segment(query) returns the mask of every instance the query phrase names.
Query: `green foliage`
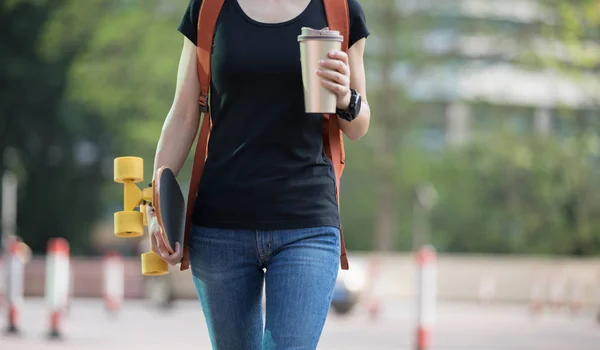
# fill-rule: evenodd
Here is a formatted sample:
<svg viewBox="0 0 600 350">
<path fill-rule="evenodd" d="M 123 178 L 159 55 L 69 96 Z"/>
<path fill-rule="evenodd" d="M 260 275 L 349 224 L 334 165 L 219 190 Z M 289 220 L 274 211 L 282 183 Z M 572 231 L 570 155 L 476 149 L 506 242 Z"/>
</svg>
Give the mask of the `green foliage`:
<svg viewBox="0 0 600 350">
<path fill-rule="evenodd" d="M 91 38 L 87 49 L 74 64 L 71 71 L 69 94 L 71 98 L 96 110 L 109 120 L 114 131 L 119 133 L 124 137 L 119 141 L 122 148 L 128 148 L 132 154 L 147 155 L 148 150 L 156 145 L 162 123 L 167 113 L 174 93 L 177 65 L 183 42 L 182 36 L 175 30 L 185 8 L 186 1 L 178 1 L 179 6 L 174 13 L 159 12 L 161 1 L 147 1 L 137 6 L 111 6 L 98 20 L 98 27 Z"/>
<path fill-rule="evenodd" d="M 584 254 L 597 253 L 600 236 L 592 227 L 598 227 L 598 221 L 600 192 L 597 187 L 598 138 L 594 133 L 578 139 L 530 138 L 504 132 L 494 135 L 487 135 L 463 150 L 450 152 L 436 167 L 435 173 L 444 174 L 433 181 L 440 191 L 442 200 L 435 212 L 435 228 L 440 246 L 450 250 L 477 252 L 482 251 L 502 253 L 541 253 Z"/>
<path fill-rule="evenodd" d="M 2 92 L 0 99 L 0 152 L 3 156 L 0 173 L 7 169 L 15 170 L 19 180 L 18 209 L 18 233 L 37 252 L 45 251 L 47 238 L 59 236 L 68 238 L 72 244 L 74 253 L 79 253 L 88 248 L 89 231 L 90 223 L 101 213 L 102 204 L 98 199 L 102 182 L 101 161 L 112 145 L 105 137 L 106 122 L 88 108 L 66 98 L 65 94 L 69 69 L 78 50 L 83 47 L 85 36 L 77 37 L 69 26 L 57 26 L 47 31 L 56 15 L 59 19 L 70 6 L 80 2 L 54 1 L 50 4 L 45 1 L 22 1 L 4 3 L 0 7 L 0 31 L 8 38 L 0 43 L 0 85 Z M 81 158 L 81 151 L 91 150 Z M 50 40 L 58 37 L 66 40 Z"/>
</svg>

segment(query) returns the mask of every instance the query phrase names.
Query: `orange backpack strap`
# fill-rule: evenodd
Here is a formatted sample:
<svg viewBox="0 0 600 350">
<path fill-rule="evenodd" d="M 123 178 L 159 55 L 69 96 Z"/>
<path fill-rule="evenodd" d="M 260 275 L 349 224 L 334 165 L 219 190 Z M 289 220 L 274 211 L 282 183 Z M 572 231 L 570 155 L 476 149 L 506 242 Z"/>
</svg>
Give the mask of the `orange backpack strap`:
<svg viewBox="0 0 600 350">
<path fill-rule="evenodd" d="M 330 159 L 333 165 L 336 179 L 336 191 L 338 206 L 339 206 L 340 181 L 344 169 L 345 157 L 343 139 L 337 115 L 333 114 L 329 115 L 324 115 L 323 132 L 323 140 L 326 154 Z M 339 31 L 344 38 L 342 45 L 342 51 L 348 53 L 349 43 L 349 31 L 350 33 L 348 0 L 323 0 L 329 29 Z M 349 267 L 345 243 L 342 230 L 340 228 L 341 250 L 340 262 L 342 269 L 347 270 Z"/>
<path fill-rule="evenodd" d="M 189 268 L 189 238 L 191 227 L 191 219 L 194 208 L 198 187 L 207 155 L 208 141 L 210 134 L 211 126 L 211 120 L 209 108 L 209 93 L 211 77 L 211 59 L 214 34 L 217 21 L 225 0 L 204 0 L 201 5 L 198 22 L 197 46 L 198 68 L 198 74 L 200 90 L 199 103 L 199 108 L 203 115 L 200 131 L 196 148 L 188 197 L 186 215 L 186 221 L 183 247 L 184 251 L 182 260 L 180 270 L 185 270 Z"/>
</svg>

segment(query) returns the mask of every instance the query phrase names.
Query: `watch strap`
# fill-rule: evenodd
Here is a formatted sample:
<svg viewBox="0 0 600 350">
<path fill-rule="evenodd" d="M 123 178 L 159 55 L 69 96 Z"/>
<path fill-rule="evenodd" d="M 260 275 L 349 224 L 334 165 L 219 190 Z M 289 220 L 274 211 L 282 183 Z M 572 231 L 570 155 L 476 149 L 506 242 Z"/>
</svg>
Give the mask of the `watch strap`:
<svg viewBox="0 0 600 350">
<path fill-rule="evenodd" d="M 351 89 L 350 103 L 347 109 L 341 109 L 337 108 L 336 113 L 339 117 L 347 121 L 352 121 L 358 116 L 360 108 L 359 103 L 360 105 L 360 96 L 355 89 Z"/>
</svg>

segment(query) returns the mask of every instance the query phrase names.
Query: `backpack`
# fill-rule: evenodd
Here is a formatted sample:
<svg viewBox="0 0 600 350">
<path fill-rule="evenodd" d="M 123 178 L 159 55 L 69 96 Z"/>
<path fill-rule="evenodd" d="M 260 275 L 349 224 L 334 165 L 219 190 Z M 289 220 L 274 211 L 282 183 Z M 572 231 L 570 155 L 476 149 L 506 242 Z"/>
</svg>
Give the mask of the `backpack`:
<svg viewBox="0 0 600 350">
<path fill-rule="evenodd" d="M 225 0 L 204 0 L 201 5 L 198 22 L 197 49 L 199 83 L 200 87 L 199 106 L 203 117 L 195 153 L 187 204 L 185 232 L 184 234 L 183 257 L 180 268 L 181 272 L 189 268 L 189 237 L 191 226 L 191 219 L 194 208 L 198 187 L 207 155 L 208 141 L 212 124 L 210 116 L 209 103 L 209 90 L 211 78 L 211 58 L 215 28 L 221 10 Z M 345 155 L 342 134 L 337 116 L 333 114 L 323 114 L 323 142 L 326 155 L 333 164 L 336 179 L 336 194 L 339 208 L 339 185 L 345 162 Z M 349 13 L 347 0 L 323 0 L 329 28 L 340 32 L 344 39 L 341 47 L 344 52 L 348 52 L 349 20 Z M 343 234 L 340 228 L 341 251 L 340 262 L 342 269 L 347 270 L 349 267 Z"/>
</svg>

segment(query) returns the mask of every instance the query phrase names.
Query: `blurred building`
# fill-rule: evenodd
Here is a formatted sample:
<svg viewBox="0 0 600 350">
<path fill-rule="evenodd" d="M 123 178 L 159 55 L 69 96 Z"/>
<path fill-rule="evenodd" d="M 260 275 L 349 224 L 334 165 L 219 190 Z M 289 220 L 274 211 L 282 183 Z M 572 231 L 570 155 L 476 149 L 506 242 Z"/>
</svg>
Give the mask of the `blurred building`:
<svg viewBox="0 0 600 350">
<path fill-rule="evenodd" d="M 597 68 L 586 70 L 581 61 L 600 62 L 600 44 L 592 40 L 592 33 L 575 47 L 570 47 L 557 39 L 562 29 L 558 7 L 551 7 L 539 1 L 528 0 L 395 0 L 400 21 L 407 23 L 400 45 L 400 60 L 394 72 L 394 80 L 399 81 L 408 98 L 426 106 L 424 115 L 419 116 L 415 128 L 426 147 L 435 149 L 448 144 L 460 144 L 468 141 L 474 132 L 509 124 L 525 132 L 552 133 L 568 133 L 571 127 L 596 127 L 600 132 L 600 81 Z M 576 117 L 567 125 L 558 116 L 567 110 Z M 381 49 L 376 42 L 369 46 L 373 50 Z"/>
</svg>

